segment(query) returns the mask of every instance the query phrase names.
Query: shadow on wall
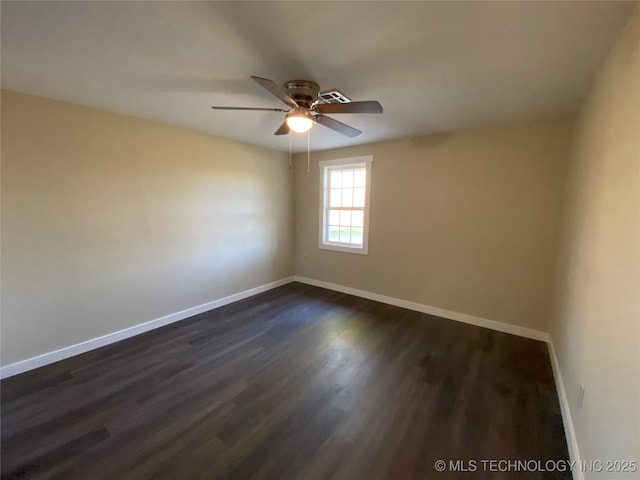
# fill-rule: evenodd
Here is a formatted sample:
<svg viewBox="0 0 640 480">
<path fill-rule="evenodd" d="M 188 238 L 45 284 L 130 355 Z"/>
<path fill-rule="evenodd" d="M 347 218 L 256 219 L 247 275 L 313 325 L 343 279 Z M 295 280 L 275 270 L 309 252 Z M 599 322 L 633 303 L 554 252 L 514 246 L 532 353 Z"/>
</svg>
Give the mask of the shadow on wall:
<svg viewBox="0 0 640 480">
<path fill-rule="evenodd" d="M 413 147 L 418 150 L 433 148 L 437 147 L 444 144 L 452 138 L 454 134 L 449 132 L 444 133 L 427 135 L 424 136 L 414 137 L 411 139 Z"/>
</svg>

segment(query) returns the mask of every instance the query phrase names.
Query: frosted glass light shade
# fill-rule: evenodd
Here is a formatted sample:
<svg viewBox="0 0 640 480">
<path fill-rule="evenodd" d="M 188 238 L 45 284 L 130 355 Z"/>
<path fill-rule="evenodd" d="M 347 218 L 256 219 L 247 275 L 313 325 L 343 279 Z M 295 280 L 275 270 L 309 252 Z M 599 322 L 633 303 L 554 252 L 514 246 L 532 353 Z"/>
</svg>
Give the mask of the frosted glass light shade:
<svg viewBox="0 0 640 480">
<path fill-rule="evenodd" d="M 298 113 L 292 113 L 286 117 L 286 122 L 288 126 L 293 132 L 300 133 L 304 133 L 310 130 L 314 122 L 312 118 L 306 114 Z"/>
</svg>

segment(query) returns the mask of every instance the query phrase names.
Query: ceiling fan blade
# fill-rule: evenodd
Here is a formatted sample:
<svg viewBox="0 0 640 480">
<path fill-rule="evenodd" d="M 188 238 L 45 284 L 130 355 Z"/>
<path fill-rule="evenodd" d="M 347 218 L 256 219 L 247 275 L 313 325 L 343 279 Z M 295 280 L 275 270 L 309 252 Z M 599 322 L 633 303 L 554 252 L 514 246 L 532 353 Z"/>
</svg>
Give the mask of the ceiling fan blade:
<svg viewBox="0 0 640 480">
<path fill-rule="evenodd" d="M 288 125 L 285 120 L 282 124 L 274 134 L 275 135 L 283 135 L 288 134 L 290 130 Z"/>
<path fill-rule="evenodd" d="M 369 113 L 373 114 L 378 113 L 383 113 L 383 109 L 381 105 L 378 101 L 357 101 L 359 102 L 338 103 L 317 104 L 314 108 L 315 111 L 322 113 L 329 113 L 333 114 L 346 113 Z"/>
<path fill-rule="evenodd" d="M 334 119 L 323 115 L 318 115 L 320 116 L 316 116 L 316 122 L 321 124 L 342 134 L 352 138 L 357 136 L 361 134 L 361 131 Z"/>
<path fill-rule="evenodd" d="M 252 79 L 275 96 L 287 105 L 293 108 L 298 107 L 298 104 L 284 92 L 280 86 L 271 80 L 260 77 L 255 76 L 251 76 Z"/>
<path fill-rule="evenodd" d="M 265 111 L 284 112 L 288 112 L 289 110 L 274 108 L 251 107 L 237 107 L 217 106 L 210 107 L 215 110 L 230 110 L 253 111 Z"/>
</svg>

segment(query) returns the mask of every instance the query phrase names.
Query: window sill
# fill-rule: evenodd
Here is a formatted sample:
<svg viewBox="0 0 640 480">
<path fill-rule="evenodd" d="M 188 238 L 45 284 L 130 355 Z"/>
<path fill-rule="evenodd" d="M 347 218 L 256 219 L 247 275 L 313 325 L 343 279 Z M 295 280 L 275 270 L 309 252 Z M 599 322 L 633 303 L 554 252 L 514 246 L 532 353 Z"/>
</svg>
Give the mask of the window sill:
<svg viewBox="0 0 640 480">
<path fill-rule="evenodd" d="M 365 247 L 354 247 L 343 245 L 320 243 L 319 246 L 320 249 L 328 250 L 337 251 L 345 253 L 350 253 L 364 255 L 368 255 L 368 249 Z"/>
</svg>

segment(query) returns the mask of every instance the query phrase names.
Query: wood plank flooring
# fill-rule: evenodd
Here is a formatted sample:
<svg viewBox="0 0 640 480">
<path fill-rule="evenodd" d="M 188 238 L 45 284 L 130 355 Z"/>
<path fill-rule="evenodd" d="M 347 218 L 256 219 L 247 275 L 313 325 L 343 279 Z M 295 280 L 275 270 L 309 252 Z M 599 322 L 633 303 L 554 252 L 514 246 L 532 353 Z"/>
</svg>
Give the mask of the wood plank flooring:
<svg viewBox="0 0 640 480">
<path fill-rule="evenodd" d="M 67 479 L 298 479 L 302 480 L 535 479 L 571 478 L 569 472 L 487 472 L 479 468 L 473 473 L 435 471 L 435 460 L 554 460 L 569 459 L 546 344 L 318 288 L 294 283 L 145 334 L 2 381 L 1 426 L 2 478 Z"/>
</svg>

